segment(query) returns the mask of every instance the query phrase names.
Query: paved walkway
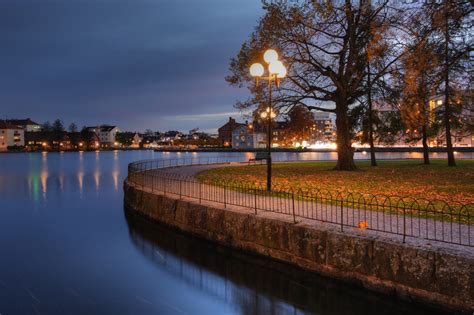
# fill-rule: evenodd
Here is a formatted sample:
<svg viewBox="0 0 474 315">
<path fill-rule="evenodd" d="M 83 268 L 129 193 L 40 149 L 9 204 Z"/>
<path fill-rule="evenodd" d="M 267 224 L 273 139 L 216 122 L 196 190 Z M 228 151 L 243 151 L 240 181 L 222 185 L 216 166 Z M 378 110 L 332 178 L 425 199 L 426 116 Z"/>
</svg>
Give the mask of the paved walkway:
<svg viewBox="0 0 474 315">
<path fill-rule="evenodd" d="M 224 205 L 230 209 L 299 222 L 311 225 L 325 225 L 329 228 L 341 229 L 345 231 L 388 237 L 395 239 L 402 240 L 404 234 L 407 242 L 425 245 L 440 241 L 449 242 L 437 245 L 468 251 L 474 253 L 474 247 L 460 246 L 455 244 L 474 246 L 474 226 L 445 221 L 441 221 L 420 217 L 416 215 L 401 215 L 401 209 L 392 209 L 391 213 L 380 211 L 374 211 L 374 208 L 351 205 L 331 203 L 322 196 L 313 201 L 293 199 L 291 195 L 283 196 L 276 196 L 272 193 L 262 192 L 255 193 L 253 189 L 226 189 L 221 187 L 199 183 L 195 177 L 200 171 L 231 166 L 243 165 L 243 163 L 220 164 L 185 166 L 155 170 L 144 172 L 147 176 L 141 184 L 148 190 L 159 193 L 170 194 L 177 197 L 214 205 Z M 357 227 L 366 224 L 366 229 Z M 177 180 L 183 177 L 187 180 Z"/>
</svg>

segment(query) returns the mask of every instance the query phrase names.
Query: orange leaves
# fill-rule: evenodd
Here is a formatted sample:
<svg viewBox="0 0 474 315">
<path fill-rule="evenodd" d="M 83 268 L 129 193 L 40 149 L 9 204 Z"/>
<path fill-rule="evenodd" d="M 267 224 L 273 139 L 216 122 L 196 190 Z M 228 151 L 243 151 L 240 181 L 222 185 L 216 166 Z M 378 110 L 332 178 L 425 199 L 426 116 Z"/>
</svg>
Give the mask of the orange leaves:
<svg viewBox="0 0 474 315">
<path fill-rule="evenodd" d="M 362 221 L 360 221 L 357 225 L 358 229 L 360 230 L 364 230 L 368 228 L 368 221 L 366 220 Z"/>
<path fill-rule="evenodd" d="M 333 167 L 334 162 L 317 162 L 274 164 L 273 182 L 280 187 L 284 187 L 295 190 L 302 189 L 306 191 L 326 190 L 335 193 L 339 192 L 345 195 L 349 192 L 376 195 L 392 195 L 434 200 L 438 199 L 453 202 L 460 202 L 465 203 L 474 202 L 474 161 L 461 161 L 458 168 L 449 168 L 445 166 L 445 161 L 433 161 L 433 165 L 427 166 L 421 165 L 419 160 L 412 161 L 380 161 L 378 169 L 371 168 L 367 162 L 356 162 L 363 171 L 359 172 L 334 172 L 329 170 Z M 264 185 L 266 181 L 266 165 L 260 166 L 230 167 L 218 170 L 210 170 L 199 175 L 200 180 L 218 185 L 230 180 L 234 183 Z"/>
</svg>

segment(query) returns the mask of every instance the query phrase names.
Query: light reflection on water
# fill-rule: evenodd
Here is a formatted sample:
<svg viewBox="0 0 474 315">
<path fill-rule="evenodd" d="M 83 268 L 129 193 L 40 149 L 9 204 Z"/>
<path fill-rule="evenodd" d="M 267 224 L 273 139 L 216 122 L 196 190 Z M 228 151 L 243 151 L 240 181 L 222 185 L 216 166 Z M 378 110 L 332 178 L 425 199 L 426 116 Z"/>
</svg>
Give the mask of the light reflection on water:
<svg viewBox="0 0 474 315">
<path fill-rule="evenodd" d="M 268 264 L 244 255 L 235 258 L 232 252 L 181 235 L 173 231 L 153 228 L 129 218 L 124 219 L 122 185 L 129 162 L 144 159 L 177 157 L 178 153 L 163 153 L 147 151 L 123 152 L 42 153 L 20 154 L 0 154 L 0 314 L 172 314 L 182 312 L 190 314 L 250 314 L 254 313 L 297 314 L 307 313 L 332 314 L 379 314 L 381 309 L 396 313 L 425 313 L 434 314 L 432 310 L 415 308 L 414 306 L 326 280 L 307 280 L 308 275 L 289 272 L 284 268 L 267 268 Z M 253 153 L 179 153 L 180 157 L 222 156 L 238 160 L 251 158 Z M 332 157 L 332 153 L 277 153 L 274 158 L 325 159 Z M 399 158 L 398 154 L 389 156 Z"/>
</svg>

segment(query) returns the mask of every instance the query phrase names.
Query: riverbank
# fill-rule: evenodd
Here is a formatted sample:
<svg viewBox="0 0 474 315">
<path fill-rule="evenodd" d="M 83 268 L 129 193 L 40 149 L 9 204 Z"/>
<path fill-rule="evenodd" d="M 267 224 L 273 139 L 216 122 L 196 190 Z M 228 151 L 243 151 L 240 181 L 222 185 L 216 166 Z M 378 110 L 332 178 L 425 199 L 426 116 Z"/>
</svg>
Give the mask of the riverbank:
<svg viewBox="0 0 474 315">
<path fill-rule="evenodd" d="M 88 152 L 104 152 L 125 151 L 152 151 L 152 149 L 134 148 L 103 148 L 102 149 L 98 149 L 76 150 L 5 150 L 1 151 L 0 149 L 0 154 L 5 153 L 62 153 L 71 152 L 75 153 Z"/>
<path fill-rule="evenodd" d="M 213 148 L 198 148 L 194 149 L 165 147 L 167 148 L 157 148 L 153 151 L 160 152 L 244 152 L 266 152 L 266 149 L 241 149 L 217 147 Z M 310 152 L 333 153 L 337 153 L 337 150 L 333 149 L 325 149 L 293 148 L 272 148 L 272 152 L 287 152 L 291 153 Z M 423 148 L 419 147 L 376 147 L 374 152 L 392 152 L 396 153 L 401 152 L 423 152 Z M 458 152 L 464 152 L 469 153 L 474 152 L 474 147 L 455 147 L 454 150 Z M 446 148 L 438 147 L 429 148 L 429 152 L 434 153 L 443 153 L 447 152 Z M 369 152 L 370 148 L 354 148 L 354 152 Z"/>
<path fill-rule="evenodd" d="M 357 283 L 376 291 L 403 296 L 453 309 L 468 311 L 474 310 L 474 254 L 471 249 L 463 250 L 449 249 L 437 246 L 423 246 L 415 242 L 407 244 L 380 236 L 364 235 L 355 231 L 340 231 L 333 227 L 304 220 L 294 223 L 292 216 L 263 212 L 257 214 L 234 207 L 219 207 L 214 204 L 198 203 L 188 199 L 169 194 L 165 196 L 149 189 L 134 185 L 127 180 L 124 184 L 126 206 L 152 219 L 224 245 L 248 251 L 273 258 L 324 275 Z"/>
<path fill-rule="evenodd" d="M 266 149 L 239 149 L 218 147 L 208 148 L 198 148 L 194 149 L 174 147 L 168 147 L 164 148 L 106 148 L 82 150 L 4 150 L 0 150 L 0 154 L 5 153 L 31 153 L 54 152 L 99 152 L 122 151 L 150 151 L 167 153 L 165 152 L 188 153 L 247 153 L 266 152 Z M 272 148 L 272 153 L 328 153 L 335 154 L 338 152 L 334 149 L 314 149 L 282 148 Z M 375 148 L 375 152 L 380 153 L 422 153 L 424 149 L 417 147 L 380 147 Z M 454 150 L 457 153 L 474 153 L 474 147 L 455 147 Z M 369 154 L 369 148 L 355 148 L 353 153 L 360 154 Z M 430 148 L 429 152 L 432 154 L 435 153 L 447 153 L 446 148 Z"/>
<path fill-rule="evenodd" d="M 173 274 L 193 284 L 202 291 L 209 291 L 218 298 L 232 299 L 233 296 L 244 297 L 237 300 L 247 302 L 237 305 L 240 314 L 343 314 L 378 315 L 383 308 L 383 315 L 417 314 L 446 315 L 445 310 L 420 304 L 408 299 L 401 299 L 365 289 L 359 285 L 353 285 L 301 269 L 293 265 L 255 254 L 221 245 L 151 220 L 137 211 L 125 209 L 125 215 L 130 226 L 131 238 L 139 251 L 153 264 L 163 269 L 172 270 Z M 297 306 L 299 310 L 285 310 L 280 301 Z M 216 292 L 216 287 L 225 289 Z"/>
</svg>

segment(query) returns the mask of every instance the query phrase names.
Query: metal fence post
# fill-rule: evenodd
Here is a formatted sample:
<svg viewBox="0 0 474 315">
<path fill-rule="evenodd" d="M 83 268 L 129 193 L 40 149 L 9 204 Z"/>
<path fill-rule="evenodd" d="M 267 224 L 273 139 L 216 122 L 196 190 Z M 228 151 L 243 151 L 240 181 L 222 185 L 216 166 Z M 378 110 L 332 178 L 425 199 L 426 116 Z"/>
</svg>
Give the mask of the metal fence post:
<svg viewBox="0 0 474 315">
<path fill-rule="evenodd" d="M 292 208 L 294 223 L 296 224 L 295 208 L 295 203 L 294 192 L 292 192 Z"/>
<path fill-rule="evenodd" d="M 224 207 L 226 208 L 227 203 L 226 196 L 226 186 L 225 185 L 223 186 L 224 192 Z"/>
<path fill-rule="evenodd" d="M 179 179 L 179 198 L 182 199 L 182 181 L 183 180 Z"/>
<path fill-rule="evenodd" d="M 155 187 L 155 175 L 152 175 L 151 180 L 152 178 L 152 193 L 154 193 Z"/>
<path fill-rule="evenodd" d="M 199 202 L 201 205 L 202 199 L 202 182 L 199 182 Z"/>
<path fill-rule="evenodd" d="M 404 205 L 403 210 L 403 243 L 405 243 L 406 237 L 406 208 Z"/>
<path fill-rule="evenodd" d="M 341 197 L 341 208 L 340 206 L 341 212 L 341 231 L 343 231 L 343 200 Z"/>
<path fill-rule="evenodd" d="M 255 215 L 257 215 L 257 192 L 255 187 L 254 189 L 254 203 Z"/>
</svg>

